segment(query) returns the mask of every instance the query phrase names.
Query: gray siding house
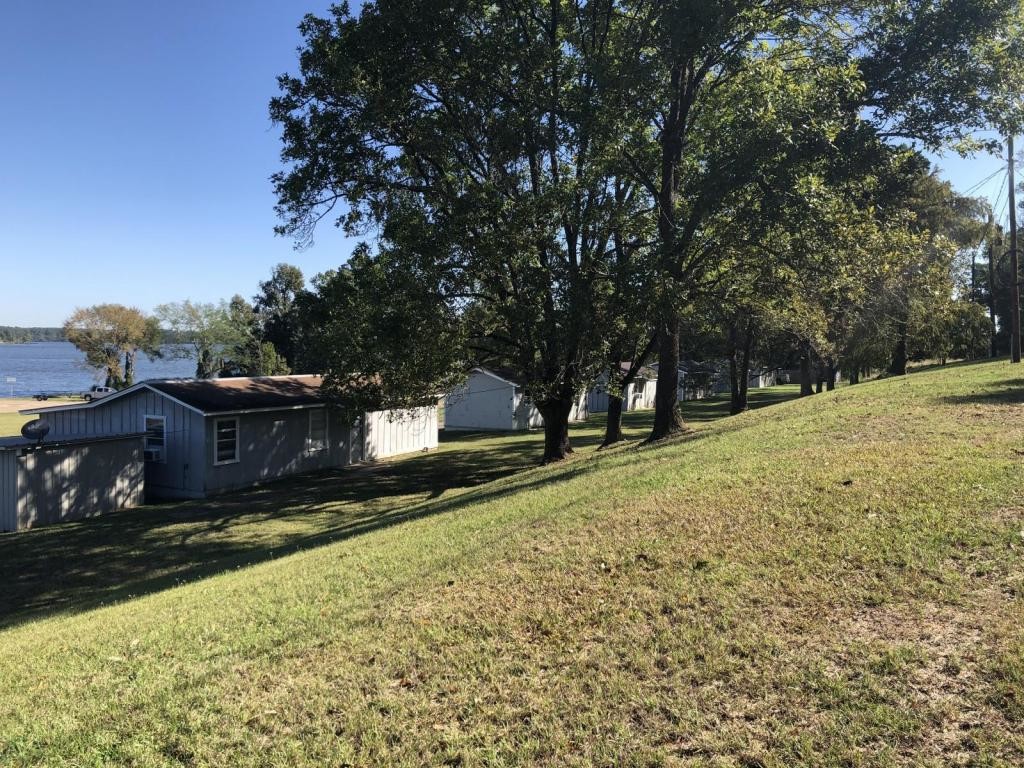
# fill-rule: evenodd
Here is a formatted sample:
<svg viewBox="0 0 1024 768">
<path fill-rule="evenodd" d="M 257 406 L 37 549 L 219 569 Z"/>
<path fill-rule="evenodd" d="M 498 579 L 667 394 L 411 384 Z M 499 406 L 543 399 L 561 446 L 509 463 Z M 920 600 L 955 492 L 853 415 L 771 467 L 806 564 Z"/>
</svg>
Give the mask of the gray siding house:
<svg viewBox="0 0 1024 768">
<path fill-rule="evenodd" d="M 152 498 L 198 498 L 244 488 L 290 475 L 328 469 L 437 446 L 437 414 L 434 406 L 407 411 L 366 413 L 356 424 L 345 423 L 340 413 L 329 407 L 320 392 L 320 376 L 285 376 L 281 377 L 248 377 L 205 380 L 150 380 L 90 403 L 26 410 L 22 413 L 35 414 L 50 424 L 49 439 L 69 439 L 143 432 L 146 494 Z"/>
</svg>

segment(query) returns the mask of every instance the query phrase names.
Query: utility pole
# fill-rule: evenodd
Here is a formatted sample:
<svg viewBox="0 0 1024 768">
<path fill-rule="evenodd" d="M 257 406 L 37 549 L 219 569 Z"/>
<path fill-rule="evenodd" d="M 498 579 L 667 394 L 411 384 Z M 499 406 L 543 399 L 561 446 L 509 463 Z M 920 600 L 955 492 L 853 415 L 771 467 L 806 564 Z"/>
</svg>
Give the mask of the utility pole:
<svg viewBox="0 0 1024 768">
<path fill-rule="evenodd" d="M 997 357 L 996 323 L 995 314 L 994 279 L 994 256 L 995 246 L 994 242 L 995 236 L 994 216 L 990 212 L 988 226 L 988 306 L 991 329 L 990 344 L 990 357 L 993 358 Z"/>
<path fill-rule="evenodd" d="M 1014 146 L 1012 133 L 1007 140 L 1008 158 L 1009 208 L 1010 248 L 1011 265 L 1010 269 L 1011 291 L 1011 363 L 1021 363 L 1020 284 L 1017 239 L 1014 164 Z"/>
</svg>

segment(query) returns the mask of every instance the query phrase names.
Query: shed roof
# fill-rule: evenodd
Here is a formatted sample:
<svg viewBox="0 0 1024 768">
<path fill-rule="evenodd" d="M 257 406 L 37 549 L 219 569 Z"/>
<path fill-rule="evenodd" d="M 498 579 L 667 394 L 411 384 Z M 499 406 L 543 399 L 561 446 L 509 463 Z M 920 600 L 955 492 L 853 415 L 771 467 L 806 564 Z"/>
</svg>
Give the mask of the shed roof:
<svg viewBox="0 0 1024 768">
<path fill-rule="evenodd" d="M 524 382 L 523 378 L 513 369 L 501 367 L 491 367 L 477 366 L 471 369 L 470 373 L 477 372 L 491 377 L 514 387 L 519 387 L 523 386 Z"/>
<path fill-rule="evenodd" d="M 637 378 L 648 379 L 657 379 L 657 370 L 647 365 L 642 365 L 637 372 Z M 632 367 L 633 363 L 632 361 L 621 361 L 619 365 L 620 370 L 623 375 L 627 374 Z"/>
</svg>

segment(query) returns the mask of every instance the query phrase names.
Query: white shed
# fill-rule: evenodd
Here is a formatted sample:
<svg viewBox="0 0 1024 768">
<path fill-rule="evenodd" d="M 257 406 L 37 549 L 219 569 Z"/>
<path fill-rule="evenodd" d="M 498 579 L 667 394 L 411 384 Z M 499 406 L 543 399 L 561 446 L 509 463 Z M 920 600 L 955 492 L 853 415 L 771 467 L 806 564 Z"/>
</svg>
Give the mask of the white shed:
<svg viewBox="0 0 1024 768">
<path fill-rule="evenodd" d="M 623 392 L 623 412 L 655 408 L 655 400 L 657 377 L 657 370 L 644 366 L 639 371 L 635 379 L 626 386 Z M 602 413 L 608 411 L 609 396 L 608 391 L 608 376 L 605 372 L 586 396 L 589 413 Z M 628 372 L 632 363 L 624 362 L 619 365 L 623 374 Z"/>
<path fill-rule="evenodd" d="M 770 387 L 775 386 L 779 383 L 778 369 L 752 369 L 748 375 L 748 388 L 753 389 Z"/>
<path fill-rule="evenodd" d="M 523 384 L 512 373 L 479 367 L 471 370 L 466 382 L 445 397 L 445 428 L 455 430 L 510 431 L 543 428 L 543 418 L 534 404 L 526 396 Z M 569 416 L 570 422 L 582 421 L 589 417 L 586 395 L 581 395 Z"/>
</svg>

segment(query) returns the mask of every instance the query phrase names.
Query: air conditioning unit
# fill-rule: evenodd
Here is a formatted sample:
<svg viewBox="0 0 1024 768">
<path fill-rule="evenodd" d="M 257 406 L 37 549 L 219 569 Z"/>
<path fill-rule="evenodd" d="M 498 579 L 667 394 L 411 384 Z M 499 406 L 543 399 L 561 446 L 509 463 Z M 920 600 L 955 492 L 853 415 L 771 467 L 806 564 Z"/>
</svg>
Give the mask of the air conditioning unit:
<svg viewBox="0 0 1024 768">
<path fill-rule="evenodd" d="M 161 449 L 156 448 L 152 449 L 144 449 L 144 460 L 147 462 L 158 462 L 162 460 L 162 453 Z"/>
</svg>

